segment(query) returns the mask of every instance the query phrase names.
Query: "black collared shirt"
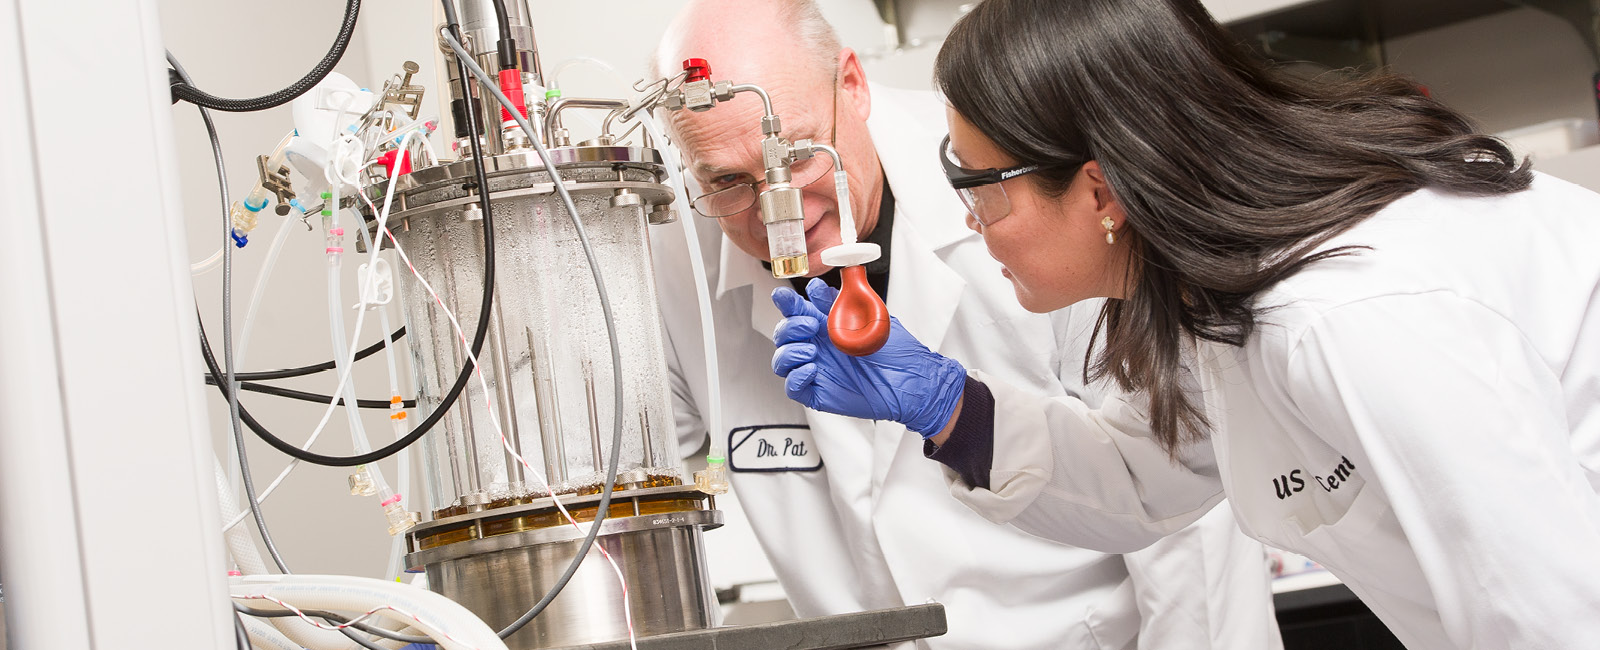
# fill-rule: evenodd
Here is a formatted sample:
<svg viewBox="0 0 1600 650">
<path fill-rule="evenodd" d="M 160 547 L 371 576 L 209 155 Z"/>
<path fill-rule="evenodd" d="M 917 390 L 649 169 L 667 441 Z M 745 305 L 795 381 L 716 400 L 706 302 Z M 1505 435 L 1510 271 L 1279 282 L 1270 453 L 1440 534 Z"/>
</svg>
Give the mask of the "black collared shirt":
<svg viewBox="0 0 1600 650">
<path fill-rule="evenodd" d="M 869 284 L 882 300 L 887 301 L 888 297 L 892 232 L 895 203 L 892 191 L 885 177 L 877 221 L 872 231 L 865 236 L 864 242 L 879 245 L 881 254 L 878 260 L 864 264 Z M 818 277 L 830 286 L 836 288 L 840 288 L 840 269 L 834 268 Z M 796 277 L 789 279 L 797 292 L 805 296 L 805 286 L 811 278 Z M 770 271 L 770 262 L 763 262 L 764 266 Z"/>
</svg>

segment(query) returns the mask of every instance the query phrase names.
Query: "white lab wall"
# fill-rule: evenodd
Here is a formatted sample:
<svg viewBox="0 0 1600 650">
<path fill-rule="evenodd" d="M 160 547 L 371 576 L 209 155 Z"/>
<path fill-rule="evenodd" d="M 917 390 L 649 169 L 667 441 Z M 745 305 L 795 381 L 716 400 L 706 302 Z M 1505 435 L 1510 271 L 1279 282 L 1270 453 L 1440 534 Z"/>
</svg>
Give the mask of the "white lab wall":
<svg viewBox="0 0 1600 650">
<path fill-rule="evenodd" d="M 1592 96 L 1591 77 L 1597 66 L 1593 55 L 1571 25 L 1545 12 L 1520 8 L 1396 39 L 1385 44 L 1386 55 L 1394 69 L 1412 76 L 1428 87 L 1433 96 L 1474 118 L 1486 131 L 1498 133 L 1562 119 L 1596 120 L 1596 102 Z M 1535 168 L 1600 191 L 1600 165 L 1595 164 L 1597 152 L 1591 148 L 1564 155 L 1534 155 Z"/>
<path fill-rule="evenodd" d="M 343 3 L 308 0 L 257 3 L 228 0 L 160 0 L 162 37 L 202 90 L 226 97 L 256 96 L 285 87 L 309 70 L 330 47 L 343 13 Z M 263 508 L 278 546 L 292 571 L 307 573 L 339 573 L 380 578 L 390 546 L 376 498 L 351 497 L 347 485 L 348 470 L 301 466 Z M 309 232 L 295 220 L 265 297 L 243 369 L 260 370 L 320 362 L 331 358 L 321 228 Z M 216 251 L 224 233 L 211 153 L 201 121 L 192 105 L 174 106 L 181 190 L 191 260 L 201 260 Z M 225 155 L 231 198 L 241 198 L 256 183 L 255 156 L 268 153 L 293 126 L 286 107 L 258 113 L 213 113 Z M 296 445 L 306 439 L 323 411 L 318 405 L 246 393 L 242 400 L 264 424 Z M 235 249 L 234 298 L 236 342 L 255 281 L 275 229 L 284 221 L 267 210 L 245 249 Z M 221 271 L 194 278 L 195 296 L 214 349 L 221 355 Z M 255 481 L 261 490 L 285 466 L 286 458 L 245 431 Z M 385 397 L 387 380 L 382 361 L 375 357 L 354 376 L 358 393 L 369 398 Z M 343 413 L 338 413 L 313 451 L 347 455 L 351 448 Z M 207 387 L 210 421 L 219 455 L 230 445 L 226 404 Z M 367 51 L 354 44 L 336 70 L 358 80 L 369 78 Z M 331 372 L 302 380 L 280 382 L 285 386 L 327 394 L 335 384 Z M 379 413 L 364 420 L 377 445 L 389 439 L 387 414 Z M 363 344 L 379 339 L 375 321 L 364 328 Z M 344 279 L 347 295 L 354 294 L 353 261 Z M 393 460 L 381 465 L 392 481 L 396 473 Z M 368 2 L 364 18 L 383 6 Z"/>
<path fill-rule="evenodd" d="M 1488 131 L 1498 132 L 1559 118 L 1576 117 L 1595 118 L 1596 104 L 1589 91 L 1590 78 L 1596 66 L 1586 46 L 1569 24 L 1550 14 L 1532 9 L 1520 8 L 1392 40 L 1385 44 L 1385 53 L 1392 66 L 1427 85 L 1434 97 L 1472 116 Z"/>
<path fill-rule="evenodd" d="M 1562 119 L 1596 120 L 1596 105 L 1590 91 L 1590 77 L 1598 65 L 1573 26 L 1548 13 L 1529 8 L 1510 8 L 1506 11 L 1385 41 L 1383 48 L 1390 68 L 1413 78 L 1428 87 L 1433 96 L 1474 118 L 1486 132 L 1498 133 Z M 907 39 L 913 43 L 897 50 L 887 50 L 859 29 L 845 43 L 861 51 L 870 79 L 901 88 L 932 89 L 932 66 L 943 34 L 959 15 L 960 3 L 954 0 L 918 0 L 903 3 L 901 11 L 910 17 Z M 1535 157 L 1536 168 L 1600 191 L 1600 152 L 1587 150 L 1566 155 Z M 1308 0 L 1204 0 L 1214 17 L 1225 23 L 1308 4 Z"/>
</svg>

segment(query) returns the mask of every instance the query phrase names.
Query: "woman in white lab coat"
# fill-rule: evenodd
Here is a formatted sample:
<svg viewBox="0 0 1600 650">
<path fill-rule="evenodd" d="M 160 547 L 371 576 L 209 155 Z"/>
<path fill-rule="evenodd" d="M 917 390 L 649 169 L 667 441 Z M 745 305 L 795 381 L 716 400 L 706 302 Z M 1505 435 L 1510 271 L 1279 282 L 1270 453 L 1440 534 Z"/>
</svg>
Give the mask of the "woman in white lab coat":
<svg viewBox="0 0 1600 650">
<path fill-rule="evenodd" d="M 1113 552 L 1137 548 L 1205 514 L 1225 496 L 1246 534 L 1318 560 L 1346 583 L 1411 648 L 1590 648 L 1600 639 L 1600 220 L 1600 195 L 1528 170 L 1499 141 L 1476 133 L 1464 118 L 1394 77 L 1304 82 L 1282 77 L 1236 46 L 1195 0 L 987 0 L 957 25 L 939 53 L 936 76 L 950 107 L 945 169 L 1025 308 L 1075 320 L 1096 319 L 1100 345 L 1083 370 L 1129 391 L 1092 409 L 1071 397 L 1039 397 L 932 352 L 897 326 L 884 350 L 861 359 L 842 356 L 826 339 L 830 290 L 774 297 L 786 314 L 773 363 L 791 397 L 818 410 L 910 423 L 928 438 L 957 498 L 987 517 L 1053 540 Z M 1098 315 L 1077 313 L 1069 305 L 1094 297 L 1110 298 Z"/>
</svg>

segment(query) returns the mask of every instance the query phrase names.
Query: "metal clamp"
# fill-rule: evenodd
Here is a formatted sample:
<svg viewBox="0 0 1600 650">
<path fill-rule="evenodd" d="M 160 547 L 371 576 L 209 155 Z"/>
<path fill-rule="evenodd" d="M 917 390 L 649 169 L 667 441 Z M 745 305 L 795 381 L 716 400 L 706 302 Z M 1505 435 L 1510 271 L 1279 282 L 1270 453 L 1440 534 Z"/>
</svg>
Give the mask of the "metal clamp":
<svg viewBox="0 0 1600 650">
<path fill-rule="evenodd" d="M 265 155 L 259 155 L 256 160 L 260 182 L 263 188 L 275 195 L 277 202 L 275 209 L 276 214 L 283 216 L 288 214 L 291 207 L 289 203 L 297 197 L 291 187 L 289 175 L 289 167 L 281 165 L 276 169 L 269 169 L 269 157 Z"/>
<path fill-rule="evenodd" d="M 420 69 L 419 64 L 408 60 L 402 66 L 403 76 L 398 85 L 386 82 L 381 104 L 386 105 L 395 105 L 405 107 L 408 117 L 414 120 L 418 117 L 425 90 L 423 86 L 410 84 L 411 79 Z"/>
</svg>

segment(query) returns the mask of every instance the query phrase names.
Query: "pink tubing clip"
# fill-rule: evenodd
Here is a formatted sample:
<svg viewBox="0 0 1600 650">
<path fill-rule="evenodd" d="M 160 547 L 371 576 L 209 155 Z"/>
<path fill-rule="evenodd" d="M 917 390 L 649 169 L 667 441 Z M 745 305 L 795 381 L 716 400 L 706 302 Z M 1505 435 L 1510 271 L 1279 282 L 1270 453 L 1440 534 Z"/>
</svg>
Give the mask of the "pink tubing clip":
<svg viewBox="0 0 1600 650">
<path fill-rule="evenodd" d="M 325 249 L 325 253 L 343 253 L 344 249 L 341 247 L 329 247 Z"/>
<path fill-rule="evenodd" d="M 383 501 L 379 504 L 383 507 L 386 507 L 401 500 L 401 495 L 397 493 L 390 498 Z"/>
</svg>

